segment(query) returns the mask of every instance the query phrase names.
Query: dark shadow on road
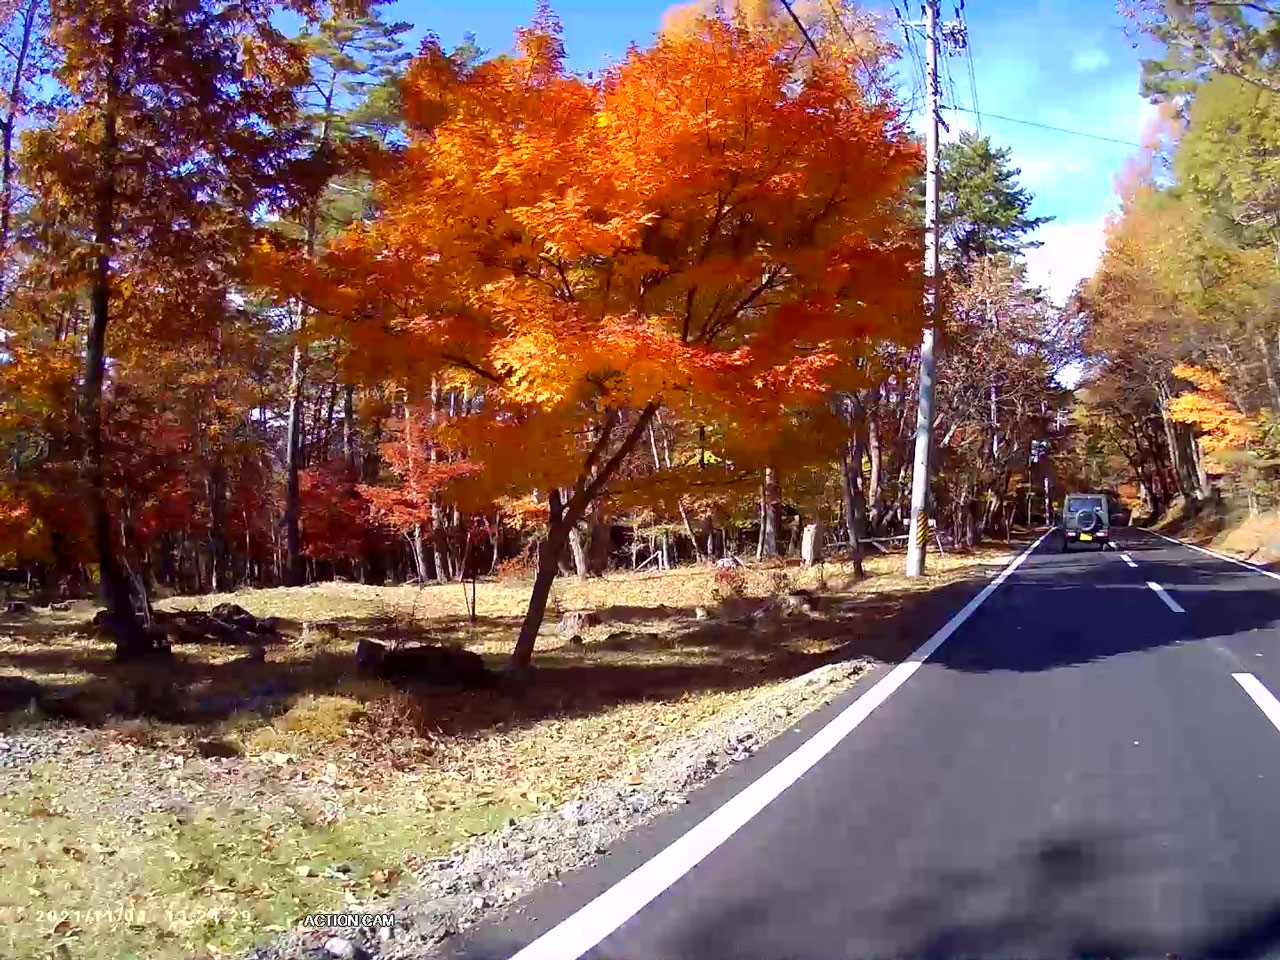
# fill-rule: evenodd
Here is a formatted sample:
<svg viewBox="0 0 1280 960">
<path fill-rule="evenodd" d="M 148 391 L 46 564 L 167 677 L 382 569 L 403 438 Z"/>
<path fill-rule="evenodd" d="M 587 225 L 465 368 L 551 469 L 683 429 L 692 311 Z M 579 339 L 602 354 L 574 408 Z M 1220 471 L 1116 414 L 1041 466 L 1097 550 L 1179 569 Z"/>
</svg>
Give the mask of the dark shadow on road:
<svg viewBox="0 0 1280 960">
<path fill-rule="evenodd" d="M 1234 958 L 1275 956 L 1280 944 L 1280 899 L 1260 909 L 1243 908 L 1227 896 L 1219 903 L 1211 903 L 1180 932 L 1143 929 L 1139 918 L 1114 911 L 1115 896 L 1147 889 L 1175 864 L 1158 844 L 1112 830 L 1064 828 L 983 869 L 945 869 L 909 874 L 906 890 L 889 890 L 869 903 L 852 903 L 838 918 L 820 910 L 809 935 L 783 947 L 778 932 L 803 929 L 793 921 L 818 904 L 830 904 L 830 891 L 792 875 L 784 885 L 771 884 L 768 896 L 742 898 L 707 915 L 662 942 L 664 955 L 685 958 L 729 956 L 814 958 L 841 955 L 888 955 L 913 958 L 1024 957 L 1118 958 L 1123 957 Z M 618 956 L 606 946 L 588 956 Z M 876 954 L 867 954 L 866 944 L 879 944 Z M 775 927 L 769 918 L 789 918 Z"/>
<path fill-rule="evenodd" d="M 1119 557 L 1095 552 L 1062 554 L 1037 553 L 1002 587 L 998 596 L 979 610 L 960 633 L 940 649 L 931 662 L 960 671 L 1038 671 L 1080 665 L 1118 656 L 1274 627 L 1280 623 L 1280 584 L 1241 567 L 1198 556 L 1142 559 L 1137 568 L 1129 568 Z M 1160 584 L 1187 611 L 1181 615 L 1169 610 L 1147 585 L 1148 580 Z"/>
</svg>

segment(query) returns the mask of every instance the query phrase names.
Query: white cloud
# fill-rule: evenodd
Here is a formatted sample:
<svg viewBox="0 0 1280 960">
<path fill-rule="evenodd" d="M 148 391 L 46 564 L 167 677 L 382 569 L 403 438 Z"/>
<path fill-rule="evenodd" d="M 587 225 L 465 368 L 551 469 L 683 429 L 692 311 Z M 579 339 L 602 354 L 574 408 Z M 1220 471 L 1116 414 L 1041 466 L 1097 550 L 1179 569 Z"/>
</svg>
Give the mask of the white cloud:
<svg viewBox="0 0 1280 960">
<path fill-rule="evenodd" d="M 1110 62 L 1110 57 L 1104 50 L 1095 49 L 1082 49 L 1077 51 L 1072 58 L 1071 69 L 1075 72 L 1092 72 L 1107 66 Z"/>
<path fill-rule="evenodd" d="M 1093 167 L 1092 159 L 1086 156 L 1057 156 L 1032 156 L 1026 159 L 1018 156 L 1015 161 L 1020 171 L 1019 180 L 1022 185 L 1034 191 L 1043 186 L 1057 184 L 1067 177 L 1090 172 Z"/>
<path fill-rule="evenodd" d="M 1093 222 L 1054 222 L 1041 227 L 1034 235 L 1043 245 L 1025 253 L 1029 281 L 1044 288 L 1055 303 L 1062 306 L 1079 281 L 1092 275 L 1097 266 L 1105 241 L 1104 223 L 1100 220 Z"/>
</svg>

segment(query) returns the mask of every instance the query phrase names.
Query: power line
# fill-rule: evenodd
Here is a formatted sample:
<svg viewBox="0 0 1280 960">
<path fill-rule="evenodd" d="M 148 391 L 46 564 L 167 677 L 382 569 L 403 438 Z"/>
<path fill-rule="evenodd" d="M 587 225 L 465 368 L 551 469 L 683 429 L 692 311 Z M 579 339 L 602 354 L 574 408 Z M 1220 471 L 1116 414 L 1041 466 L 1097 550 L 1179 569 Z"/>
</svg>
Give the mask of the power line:
<svg viewBox="0 0 1280 960">
<path fill-rule="evenodd" d="M 965 0 L 958 0 L 955 9 L 956 16 L 963 26 L 966 38 L 965 51 L 966 63 L 970 89 L 971 100 L 976 121 L 977 130 L 980 135 L 982 120 L 978 96 L 971 30 L 969 32 L 965 11 Z"/>
<path fill-rule="evenodd" d="M 970 42 L 966 47 L 966 57 L 971 97 L 978 133 L 981 134 L 982 115 L 979 107 L 975 68 Z"/>
<path fill-rule="evenodd" d="M 956 87 L 950 64 L 950 58 L 944 55 L 941 58 L 949 99 L 954 102 L 958 99 L 956 92 Z"/>
<path fill-rule="evenodd" d="M 907 4 L 907 0 L 903 0 L 903 8 L 906 14 L 899 8 L 897 0 L 893 0 L 893 8 L 903 33 L 905 50 L 911 65 L 907 67 L 911 82 L 911 94 L 908 112 L 913 114 L 921 105 L 921 91 L 920 78 L 925 74 L 925 68 L 918 49 L 915 44 L 910 22 L 910 10 Z"/>
<path fill-rule="evenodd" d="M 1141 144 L 1137 142 L 1054 126 L 1037 122 L 1015 118 L 988 112 L 984 115 L 992 119 L 996 119 L 1065 134 L 1106 142 L 1141 148 Z M 956 105 L 950 105 L 943 108 L 967 113 L 976 114 L 978 110 Z"/>
</svg>

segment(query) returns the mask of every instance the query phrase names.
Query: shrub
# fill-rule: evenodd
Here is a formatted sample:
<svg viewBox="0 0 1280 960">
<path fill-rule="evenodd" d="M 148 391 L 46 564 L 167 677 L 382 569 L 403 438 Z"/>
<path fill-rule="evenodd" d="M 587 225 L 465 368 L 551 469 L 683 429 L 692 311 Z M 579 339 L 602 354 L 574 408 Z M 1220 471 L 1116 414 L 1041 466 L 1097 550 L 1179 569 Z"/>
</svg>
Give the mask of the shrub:
<svg viewBox="0 0 1280 960">
<path fill-rule="evenodd" d="M 349 729 L 368 715 L 360 703 L 347 697 L 309 695 L 301 698 L 285 713 L 275 720 L 272 726 L 258 731 L 250 738 L 249 745 L 258 750 L 276 748 L 283 734 L 285 739 L 294 738 L 299 741 L 332 743 L 344 739 Z"/>
<path fill-rule="evenodd" d="M 534 574 L 535 564 L 533 554 L 523 553 L 500 561 L 495 570 L 496 578 L 501 581 L 521 580 L 531 578 Z"/>
<path fill-rule="evenodd" d="M 739 599 L 745 597 L 747 590 L 747 580 L 746 573 L 743 568 L 735 566 L 729 567 L 721 567 L 717 566 L 713 575 L 712 598 L 714 602 L 719 603 L 730 597 Z"/>
<path fill-rule="evenodd" d="M 794 584 L 791 575 L 784 569 L 778 569 L 771 572 L 769 578 L 769 589 L 770 595 L 775 596 L 783 595 L 793 592 L 794 588 Z"/>
</svg>

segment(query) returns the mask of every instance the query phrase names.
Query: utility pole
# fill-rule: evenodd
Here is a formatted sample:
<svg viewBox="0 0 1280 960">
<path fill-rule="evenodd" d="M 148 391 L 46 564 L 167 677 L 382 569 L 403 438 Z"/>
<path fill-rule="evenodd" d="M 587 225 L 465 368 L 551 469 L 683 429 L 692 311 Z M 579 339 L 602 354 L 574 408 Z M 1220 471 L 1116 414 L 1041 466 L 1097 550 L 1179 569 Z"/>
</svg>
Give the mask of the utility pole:
<svg viewBox="0 0 1280 960">
<path fill-rule="evenodd" d="M 931 441 L 934 416 L 935 371 L 934 344 L 938 300 L 939 248 L 938 194 L 939 180 L 939 94 L 938 71 L 939 43 L 939 0 L 924 0 L 925 15 L 927 116 L 926 122 L 925 262 L 924 266 L 926 323 L 921 344 L 917 423 L 912 477 L 911 524 L 906 573 L 910 577 L 923 576 L 929 531 Z"/>
</svg>

